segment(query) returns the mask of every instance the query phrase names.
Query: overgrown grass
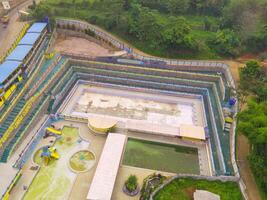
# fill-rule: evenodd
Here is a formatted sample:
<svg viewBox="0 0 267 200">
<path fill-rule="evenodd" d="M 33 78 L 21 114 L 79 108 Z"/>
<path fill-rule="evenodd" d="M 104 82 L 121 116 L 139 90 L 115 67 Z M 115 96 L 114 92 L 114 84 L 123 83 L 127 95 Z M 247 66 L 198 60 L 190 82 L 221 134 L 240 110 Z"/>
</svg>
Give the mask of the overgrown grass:
<svg viewBox="0 0 267 200">
<path fill-rule="evenodd" d="M 237 184 L 233 182 L 225 182 L 225 183 L 218 181 L 195 180 L 194 179 L 187 178 L 185 179 L 177 179 L 172 182 L 166 186 L 156 194 L 155 200 L 189 200 L 193 199 L 193 194 L 196 189 L 201 190 L 206 190 L 210 192 L 214 193 L 220 196 L 221 200 L 242 200 L 243 198 L 241 193 Z"/>
</svg>

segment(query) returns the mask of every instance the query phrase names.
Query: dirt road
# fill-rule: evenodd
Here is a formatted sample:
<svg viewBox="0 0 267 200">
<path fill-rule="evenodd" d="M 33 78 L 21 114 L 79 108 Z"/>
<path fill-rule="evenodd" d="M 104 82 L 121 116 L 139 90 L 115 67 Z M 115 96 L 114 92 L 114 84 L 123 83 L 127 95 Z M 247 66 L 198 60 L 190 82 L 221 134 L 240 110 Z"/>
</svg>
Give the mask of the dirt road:
<svg viewBox="0 0 267 200">
<path fill-rule="evenodd" d="M 11 46 L 16 39 L 18 35 L 23 27 L 25 23 L 20 21 L 19 20 L 18 10 L 26 10 L 28 6 L 32 4 L 32 0 L 28 0 L 26 1 L 10 11 L 9 15 L 10 17 L 10 21 L 7 27 L 5 29 L 4 27 L 1 23 L 0 26 L 0 58 L 3 54 L 7 53 L 6 52 Z M 37 0 L 36 3 L 40 2 L 40 0 Z"/>
</svg>

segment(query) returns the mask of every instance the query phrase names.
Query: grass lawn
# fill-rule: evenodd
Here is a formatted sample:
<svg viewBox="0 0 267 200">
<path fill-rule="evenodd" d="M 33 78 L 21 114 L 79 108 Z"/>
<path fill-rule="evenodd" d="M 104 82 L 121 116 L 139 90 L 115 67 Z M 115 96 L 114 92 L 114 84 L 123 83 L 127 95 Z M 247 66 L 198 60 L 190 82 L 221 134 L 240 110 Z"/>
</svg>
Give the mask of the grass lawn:
<svg viewBox="0 0 267 200">
<path fill-rule="evenodd" d="M 228 182 L 224 183 L 219 181 L 194 180 L 193 179 L 185 178 L 187 179 L 177 179 L 172 182 L 157 193 L 154 199 L 157 200 L 189 200 L 193 199 L 193 194 L 196 189 L 202 190 L 206 190 L 213 193 L 220 195 L 221 200 L 242 200 L 243 198 L 241 193 L 237 184 L 232 182 Z"/>
<path fill-rule="evenodd" d="M 148 141 L 135 139 L 130 138 L 127 143 L 126 150 L 124 154 L 123 164 L 126 165 L 143 168 L 156 170 L 169 172 L 176 173 L 186 173 L 199 174 L 200 172 L 198 158 L 198 151 L 196 148 L 186 147 L 169 144 Z"/>
</svg>

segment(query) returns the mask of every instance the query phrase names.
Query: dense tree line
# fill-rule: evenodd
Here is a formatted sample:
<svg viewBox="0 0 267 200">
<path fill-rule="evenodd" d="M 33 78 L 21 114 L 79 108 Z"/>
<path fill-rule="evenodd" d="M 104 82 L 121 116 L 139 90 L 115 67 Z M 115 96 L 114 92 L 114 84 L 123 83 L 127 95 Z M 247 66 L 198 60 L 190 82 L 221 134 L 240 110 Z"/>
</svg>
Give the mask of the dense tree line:
<svg viewBox="0 0 267 200">
<path fill-rule="evenodd" d="M 93 0 L 46 0 L 33 9 L 33 15 L 38 18 L 47 15 L 56 15 L 80 18 L 101 26 L 108 30 L 113 31 L 143 42 L 147 42 L 151 48 L 184 53 L 188 52 L 197 53 L 209 48 L 210 49 L 220 55 L 228 57 L 234 57 L 239 55 L 243 52 L 260 51 L 264 50 L 267 45 L 267 0 Z M 203 39 L 197 35 L 197 31 L 202 31 L 201 35 L 208 35 Z M 198 25 L 195 25 L 195 20 Z"/>
<path fill-rule="evenodd" d="M 249 61 L 246 65 L 240 72 L 240 89 L 244 91 L 250 98 L 247 104 L 247 109 L 238 114 L 238 131 L 243 134 L 247 136 L 252 146 L 252 150 L 249 159 L 251 166 L 252 170 L 259 185 L 262 189 L 264 193 L 267 193 L 267 128 L 267 79 L 266 73 L 262 67 L 255 61 Z"/>
</svg>

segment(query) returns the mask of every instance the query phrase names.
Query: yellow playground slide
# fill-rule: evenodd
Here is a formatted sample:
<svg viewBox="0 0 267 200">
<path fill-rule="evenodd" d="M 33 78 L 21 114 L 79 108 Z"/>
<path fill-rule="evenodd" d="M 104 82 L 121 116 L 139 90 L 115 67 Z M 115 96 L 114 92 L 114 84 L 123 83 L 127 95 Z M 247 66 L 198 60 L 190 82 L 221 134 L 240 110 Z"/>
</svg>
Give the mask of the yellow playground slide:
<svg viewBox="0 0 267 200">
<path fill-rule="evenodd" d="M 51 127 L 47 127 L 47 129 L 46 130 L 57 135 L 62 135 L 62 132 Z"/>
<path fill-rule="evenodd" d="M 55 159 L 59 159 L 60 156 L 59 155 L 57 151 L 54 147 L 51 147 L 48 149 L 51 154 L 51 157 Z"/>
<path fill-rule="evenodd" d="M 51 153 L 51 157 L 55 159 L 59 159 L 59 154 L 55 151 Z"/>
</svg>

